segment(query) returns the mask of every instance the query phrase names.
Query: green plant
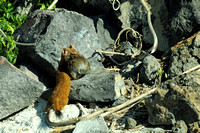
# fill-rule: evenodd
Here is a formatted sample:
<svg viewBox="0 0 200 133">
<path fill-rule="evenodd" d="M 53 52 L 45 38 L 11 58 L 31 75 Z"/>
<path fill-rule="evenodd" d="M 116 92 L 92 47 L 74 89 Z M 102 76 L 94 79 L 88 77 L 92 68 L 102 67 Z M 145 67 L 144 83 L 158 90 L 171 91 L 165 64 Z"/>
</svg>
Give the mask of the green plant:
<svg viewBox="0 0 200 133">
<path fill-rule="evenodd" d="M 166 79 L 168 77 L 167 73 L 164 72 L 164 69 L 163 71 L 160 67 L 158 68 L 157 69 L 158 74 L 161 78 L 164 73 L 165 77 Z"/>
<path fill-rule="evenodd" d="M 9 40 L 9 41 L 2 37 L 4 36 L 0 35 L 0 56 L 4 56 L 8 59 L 9 63 L 10 61 L 13 65 L 16 61 L 18 53 L 18 49 L 12 35 L 15 30 L 24 22 L 27 17 L 27 15 L 22 15 L 18 14 L 15 10 L 15 7 L 8 1 L 4 0 L 0 0 L 0 28 L 6 35 Z"/>
<path fill-rule="evenodd" d="M 38 6 L 40 6 L 40 9 L 47 9 L 54 0 L 41 0 L 43 1 L 39 0 L 38 2 Z M 56 8 L 56 5 L 54 5 L 52 9 Z"/>
</svg>

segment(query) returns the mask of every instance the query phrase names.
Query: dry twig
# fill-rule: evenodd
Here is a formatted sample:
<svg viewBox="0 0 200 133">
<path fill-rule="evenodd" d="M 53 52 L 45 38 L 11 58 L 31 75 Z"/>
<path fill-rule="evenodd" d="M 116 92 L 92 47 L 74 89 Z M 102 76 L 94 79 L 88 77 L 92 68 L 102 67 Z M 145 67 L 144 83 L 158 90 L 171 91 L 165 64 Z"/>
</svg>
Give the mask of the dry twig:
<svg viewBox="0 0 200 133">
<path fill-rule="evenodd" d="M 119 66 L 121 66 L 126 64 L 130 62 L 133 58 L 139 54 L 142 48 L 142 43 L 141 36 L 138 32 L 131 28 L 126 28 L 122 30 L 121 30 L 118 35 L 117 39 L 115 40 L 113 48 L 113 52 L 104 51 L 100 50 L 96 50 L 96 52 L 106 53 L 107 54 L 112 54 L 110 55 L 109 56 L 109 57 L 113 63 L 114 63 Z M 127 33 L 128 34 L 130 32 L 132 32 L 133 38 L 134 36 L 139 43 L 140 44 L 138 50 L 133 54 L 128 54 L 116 52 L 114 52 L 120 45 L 120 38 L 122 33 L 125 32 L 126 30 L 126 41 L 128 41 Z M 130 56 L 131 56 L 131 60 L 120 63 L 119 63 L 111 57 L 115 54 L 117 55 Z"/>
<path fill-rule="evenodd" d="M 181 75 L 183 75 L 191 72 L 196 70 L 200 69 L 200 65 L 198 65 L 194 67 L 180 74 Z"/>
<path fill-rule="evenodd" d="M 121 109 L 126 108 L 124 107 L 131 105 L 129 104 L 133 104 L 133 103 L 138 101 L 139 100 L 140 100 L 153 93 L 158 89 L 156 88 L 153 89 L 135 98 L 129 100 L 122 104 L 115 107 L 109 108 L 105 108 L 95 112 L 94 113 L 83 116 L 76 118 L 71 119 L 60 123 L 51 122 L 50 119 L 51 114 L 53 110 L 51 109 L 48 113 L 46 117 L 46 121 L 49 126 L 64 126 L 77 123 L 78 122 L 82 120 L 87 120 L 97 117 L 99 115 L 103 116 L 101 117 L 106 117 L 111 114 L 120 110 Z M 59 128 L 60 127 L 57 127 L 57 131 L 65 131 L 62 129 L 64 129 L 63 127 Z"/>
<path fill-rule="evenodd" d="M 121 30 L 118 35 L 116 40 L 115 41 L 113 51 L 114 53 L 114 49 L 115 51 L 117 47 L 119 47 L 120 38 L 122 33 L 126 31 L 127 31 L 127 33 L 131 31 L 132 31 L 133 38 L 134 37 L 135 37 L 139 43 L 140 45 L 138 49 L 138 51 L 137 51 L 133 54 L 131 54 L 131 58 L 133 58 L 140 53 L 140 52 L 142 48 L 142 43 L 141 36 L 138 32 L 131 28 L 126 28 L 122 30 Z"/>
<path fill-rule="evenodd" d="M 47 9 L 51 10 L 56 3 L 58 2 L 58 0 L 54 0 L 51 4 Z"/>
<path fill-rule="evenodd" d="M 132 54 L 131 55 L 129 54 L 121 53 L 117 52 L 113 52 L 100 50 L 96 50 L 95 52 L 107 54 L 114 55 L 118 55 L 127 56 L 131 56 Z"/>
</svg>

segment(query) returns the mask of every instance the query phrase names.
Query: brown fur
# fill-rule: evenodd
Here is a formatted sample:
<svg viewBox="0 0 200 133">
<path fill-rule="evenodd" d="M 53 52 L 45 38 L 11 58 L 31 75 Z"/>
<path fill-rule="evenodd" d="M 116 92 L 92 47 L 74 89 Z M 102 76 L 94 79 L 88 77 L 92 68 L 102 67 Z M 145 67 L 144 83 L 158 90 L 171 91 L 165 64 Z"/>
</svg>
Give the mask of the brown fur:
<svg viewBox="0 0 200 133">
<path fill-rule="evenodd" d="M 47 105 L 45 109 L 44 110 L 45 112 L 49 110 L 52 105 L 53 105 L 54 109 L 56 112 L 61 110 L 64 109 L 65 105 L 67 105 L 69 100 L 68 97 L 70 92 L 71 86 L 71 80 L 69 76 L 69 75 L 64 72 L 62 72 L 58 70 L 56 76 L 57 84 L 55 89 L 50 97 L 49 97 Z"/>
</svg>

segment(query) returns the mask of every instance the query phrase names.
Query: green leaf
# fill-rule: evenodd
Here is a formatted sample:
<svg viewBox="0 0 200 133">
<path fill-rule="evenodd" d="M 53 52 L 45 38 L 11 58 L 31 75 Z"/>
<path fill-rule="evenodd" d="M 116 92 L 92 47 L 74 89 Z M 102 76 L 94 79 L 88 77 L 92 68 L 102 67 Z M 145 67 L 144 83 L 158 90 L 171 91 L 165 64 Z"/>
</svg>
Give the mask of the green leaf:
<svg viewBox="0 0 200 133">
<path fill-rule="evenodd" d="M 0 35 L 0 56 L 2 55 L 6 57 L 10 62 L 14 64 L 15 63 L 17 59 L 18 51 L 19 51 L 16 45 L 16 44 L 13 39 L 14 38 L 12 35 L 14 31 L 15 30 L 24 22 L 27 17 L 27 15 L 20 15 L 14 10 L 15 8 L 9 0 L 8 1 L 4 0 L 0 0 L 0 26 L 1 30 L 3 30 L 7 37 L 10 41 L 9 42 L 4 38 Z"/>
<path fill-rule="evenodd" d="M 168 74 L 166 72 L 165 74 L 165 78 L 168 78 Z"/>
</svg>

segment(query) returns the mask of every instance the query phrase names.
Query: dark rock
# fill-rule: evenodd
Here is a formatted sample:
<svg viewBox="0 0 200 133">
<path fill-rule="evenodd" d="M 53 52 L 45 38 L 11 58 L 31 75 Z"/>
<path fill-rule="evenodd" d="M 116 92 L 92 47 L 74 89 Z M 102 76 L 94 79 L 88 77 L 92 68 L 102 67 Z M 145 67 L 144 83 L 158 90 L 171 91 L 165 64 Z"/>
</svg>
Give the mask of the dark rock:
<svg viewBox="0 0 200 133">
<path fill-rule="evenodd" d="M 189 86 L 198 90 L 200 90 L 200 72 L 198 71 L 191 72 L 187 74 L 185 74 L 181 76 L 176 76 L 178 75 L 182 74 L 181 73 L 186 71 L 200 64 L 200 53 L 199 55 L 200 49 L 200 32 L 197 33 L 197 34 L 187 39 L 186 43 L 183 42 L 173 47 L 172 48 L 169 61 L 168 76 L 173 79 L 168 82 L 174 82 L 172 83 L 177 84 L 183 86 Z"/>
<path fill-rule="evenodd" d="M 1 99 L 0 100 L 1 104 L 0 105 L 0 119 L 4 118 L 28 106 L 34 102 L 42 93 L 45 89 L 45 86 L 41 83 L 31 78 L 23 72 L 15 67 L 11 64 L 8 62 L 6 58 L 1 56 L 0 59 L 0 90 L 1 88 L 0 95 Z"/>
<path fill-rule="evenodd" d="M 19 47 L 20 51 L 20 55 L 19 57 L 22 61 L 26 60 L 27 62 L 31 62 L 41 70 L 49 74 L 54 76 L 58 66 L 58 62 L 60 61 L 62 48 L 67 47 L 72 43 L 77 50 L 84 56 L 87 58 L 92 56 L 92 55 L 96 49 L 102 49 L 99 43 L 97 34 L 96 34 L 93 22 L 91 19 L 84 16 L 75 12 L 68 11 L 64 9 L 56 9 L 54 10 L 38 10 L 34 12 L 29 16 L 25 22 L 14 34 L 17 41 L 22 42 L 29 42 L 36 43 L 36 47 Z"/>
<path fill-rule="evenodd" d="M 120 30 L 118 28 L 116 24 L 116 18 L 114 18 L 114 16 L 110 13 L 108 14 L 101 15 L 99 16 L 95 16 L 91 17 L 94 21 L 95 26 L 96 30 L 99 40 L 100 43 L 103 49 L 109 48 L 110 44 L 114 44 L 115 39 L 116 39 L 118 34 Z"/>
<path fill-rule="evenodd" d="M 128 129 L 132 129 L 137 125 L 137 121 L 130 117 L 126 117 L 125 122 L 125 128 Z"/>
<path fill-rule="evenodd" d="M 89 73 L 83 77 L 77 80 L 73 80 L 71 83 L 72 86 L 71 89 L 70 93 L 69 98 L 73 100 L 77 100 L 89 102 L 106 102 L 115 100 L 119 97 L 121 96 L 121 92 L 122 90 L 125 86 L 124 82 L 120 75 L 116 73 L 112 73 L 108 72 L 102 68 L 96 69 L 93 68 L 94 65 L 98 66 L 100 66 L 90 60 L 89 60 L 91 67 L 91 69 L 90 73 Z"/>
<path fill-rule="evenodd" d="M 130 78 L 132 78 L 133 81 L 137 80 L 137 75 L 140 69 L 139 65 L 143 63 L 140 61 L 134 60 L 132 61 L 128 64 L 124 66 L 121 70 L 121 75 L 127 79 Z"/>
<path fill-rule="evenodd" d="M 198 71 L 194 71 L 194 72 L 184 75 L 175 77 L 170 80 L 169 80 L 165 82 L 171 83 L 178 84 L 182 86 L 189 86 L 197 90 L 200 90 L 200 72 Z M 163 84 L 163 86 L 167 86 L 165 85 Z"/>
<path fill-rule="evenodd" d="M 75 0 L 77 1 L 69 0 L 71 1 L 60 0 L 59 2 L 58 0 L 57 7 L 62 8 L 67 8 L 65 9 L 76 11 L 82 14 L 87 15 L 97 15 L 107 13 L 110 11 L 112 6 L 108 0 L 103 0 L 99 1 L 93 0 Z"/>
<path fill-rule="evenodd" d="M 193 36 L 187 39 L 188 40 L 187 42 L 183 42 L 175 46 L 176 48 L 172 48 L 170 56 L 168 72 L 168 76 L 171 77 L 173 77 L 180 74 L 181 73 L 194 67 L 200 64 L 200 32 L 198 32 L 193 38 Z"/>
<path fill-rule="evenodd" d="M 161 70 L 161 67 L 159 63 L 154 56 L 150 55 L 146 56 L 142 61 L 142 63 L 140 69 L 140 80 L 144 82 L 146 82 L 150 84 L 155 84 L 155 82 L 160 82 L 161 78 L 161 76 L 159 74 Z"/>
<path fill-rule="evenodd" d="M 173 126 L 172 129 L 173 133 L 187 133 L 188 129 L 187 126 L 183 120 L 179 120 L 181 121 L 177 121 Z"/>
<path fill-rule="evenodd" d="M 139 50 L 137 48 L 133 47 L 133 45 L 129 42 L 122 42 L 119 47 L 119 49 L 118 47 L 115 51 L 120 53 L 124 53 L 128 55 L 130 55 L 135 53 Z M 126 62 L 130 60 L 131 58 L 131 56 L 116 55 L 113 55 L 112 58 L 117 62 L 120 64 L 124 64 L 124 62 Z"/>
<path fill-rule="evenodd" d="M 160 89 L 150 98 L 146 100 L 146 106 L 148 110 L 149 114 L 149 123 L 153 124 L 154 125 L 167 125 L 171 123 L 172 125 L 175 121 L 184 120 L 186 124 L 194 122 L 200 119 L 200 91 L 193 88 L 184 86 L 171 85 L 171 86 L 170 90 L 166 90 Z M 170 116 L 171 114 L 171 117 L 167 117 Z"/>
<path fill-rule="evenodd" d="M 152 33 L 150 31 L 147 21 L 147 15 L 146 11 L 140 2 L 141 1 L 123 0 L 121 2 L 121 4 L 120 9 L 116 12 L 115 13 L 121 23 L 121 28 L 132 28 L 137 31 L 142 32 L 143 36 L 143 39 L 146 44 L 150 44 L 152 45 L 154 40 L 153 39 Z M 158 49 L 158 50 L 163 51 L 165 51 L 169 49 L 168 40 L 168 14 L 167 9 L 165 5 L 164 0 L 159 1 L 159 3 L 155 0 L 151 0 L 153 1 L 148 1 L 152 13 L 151 17 L 152 19 L 152 23 L 158 38 L 158 44 L 159 42 Z"/>
<path fill-rule="evenodd" d="M 155 125 L 173 125 L 175 123 L 175 119 L 174 115 L 170 112 L 169 113 L 168 109 L 163 106 L 156 105 L 152 105 L 152 107 L 148 108 L 149 115 L 148 120 L 150 124 Z"/>
<path fill-rule="evenodd" d="M 200 25 L 200 12 L 199 14 L 200 9 L 199 8 L 200 4 L 198 1 L 194 0 L 187 1 L 173 0 L 169 0 L 169 15 L 170 33 L 169 31 L 170 39 L 169 37 L 170 42 L 169 43 L 173 45 L 180 41 L 185 37 L 189 37 L 192 34 L 200 30 L 199 23 Z"/>
<path fill-rule="evenodd" d="M 104 117 L 99 116 L 93 119 L 87 120 L 85 120 L 81 121 L 77 123 L 75 129 L 74 128 L 73 133 L 108 133 L 109 131 L 109 130 L 103 118 Z"/>
</svg>

